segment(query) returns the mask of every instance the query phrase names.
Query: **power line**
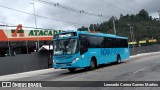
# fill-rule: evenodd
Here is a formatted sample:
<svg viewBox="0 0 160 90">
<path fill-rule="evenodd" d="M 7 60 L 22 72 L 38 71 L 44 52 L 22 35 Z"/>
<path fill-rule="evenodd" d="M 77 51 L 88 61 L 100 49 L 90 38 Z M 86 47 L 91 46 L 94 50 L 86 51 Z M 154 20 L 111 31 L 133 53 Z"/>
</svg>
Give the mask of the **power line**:
<svg viewBox="0 0 160 90">
<path fill-rule="evenodd" d="M 145 7 L 145 6 L 135 2 L 134 0 L 130 0 L 138 6 L 144 9 L 145 8 L 152 11 L 150 8 Z"/>
<path fill-rule="evenodd" d="M 18 26 L 10 25 L 0 25 L 0 27 L 16 27 Z M 56 29 L 51 29 L 41 28 L 37 28 L 37 29 L 46 30 L 54 30 Z M 23 26 L 23 28 L 29 28 L 36 29 L 35 27 Z"/>
<path fill-rule="evenodd" d="M 0 22 L 1 23 L 3 23 L 9 25 L 14 25 L 16 24 L 5 23 L 7 22 L 1 21 Z"/>
<path fill-rule="evenodd" d="M 84 25 L 86 24 L 81 24 L 68 21 L 61 20 L 52 18 L 39 15 L 35 15 L 35 16 L 43 18 L 52 20 L 57 21 L 68 23 L 73 24 L 80 25 Z M 1 7 L 11 10 L 15 11 L 26 14 L 30 15 L 34 15 L 34 14 L 26 12 L 19 10 L 8 7 L 1 5 L 0 6 Z"/>
<path fill-rule="evenodd" d="M 117 6 L 111 4 L 107 2 L 102 0 L 97 0 L 99 1 L 110 6 L 114 7 L 118 9 L 120 9 L 127 12 L 131 13 L 133 13 L 125 9 L 120 8 Z"/>
<path fill-rule="evenodd" d="M 121 1 L 115 0 L 113 0 L 117 3 L 123 4 L 122 5 L 127 7 L 131 9 L 131 10 L 138 11 L 136 9 L 131 7 L 126 4 L 122 3 Z"/>
<path fill-rule="evenodd" d="M 17 27 L 17 25 L 14 24 L 6 23 L 6 22 L 0 21 L 1 23 L 4 23 L 3 25 L 1 24 L 0 27 Z M 32 29 L 36 29 L 35 27 L 31 27 L 31 26 L 23 26 L 23 28 L 32 28 Z M 55 29 L 47 29 L 47 28 L 37 28 L 37 29 L 43 29 L 43 30 L 55 30 Z M 4 25 L 4 24 L 6 24 Z M 7 25 L 6 25 L 7 24 Z"/>
<path fill-rule="evenodd" d="M 41 3 L 46 4 L 57 7 L 67 10 L 79 13 L 86 14 L 92 16 L 100 17 L 107 18 L 108 18 L 106 15 L 100 14 L 91 13 L 84 10 L 78 10 L 74 8 L 62 5 L 58 3 L 53 2 L 49 2 L 41 0 L 34 0 Z"/>
</svg>

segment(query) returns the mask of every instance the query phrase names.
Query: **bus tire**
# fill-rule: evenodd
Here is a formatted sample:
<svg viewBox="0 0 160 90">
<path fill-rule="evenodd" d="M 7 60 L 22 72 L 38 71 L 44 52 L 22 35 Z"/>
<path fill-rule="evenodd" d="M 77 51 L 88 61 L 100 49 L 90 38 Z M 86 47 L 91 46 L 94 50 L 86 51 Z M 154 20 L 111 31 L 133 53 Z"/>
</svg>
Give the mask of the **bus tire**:
<svg viewBox="0 0 160 90">
<path fill-rule="evenodd" d="M 68 70 L 71 72 L 75 72 L 75 68 L 69 68 Z"/>
<path fill-rule="evenodd" d="M 117 64 L 120 64 L 121 63 L 121 59 L 120 55 L 117 55 Z"/>
<path fill-rule="evenodd" d="M 92 58 L 90 62 L 90 70 L 95 70 L 96 68 L 96 60 Z"/>
</svg>

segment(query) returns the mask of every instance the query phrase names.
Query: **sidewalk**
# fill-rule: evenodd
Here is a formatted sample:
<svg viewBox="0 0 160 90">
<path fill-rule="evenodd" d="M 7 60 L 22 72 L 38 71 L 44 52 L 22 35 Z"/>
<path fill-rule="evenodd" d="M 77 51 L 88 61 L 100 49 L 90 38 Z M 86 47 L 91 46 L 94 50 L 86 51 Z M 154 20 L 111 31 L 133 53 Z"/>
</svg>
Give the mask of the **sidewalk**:
<svg viewBox="0 0 160 90">
<path fill-rule="evenodd" d="M 155 55 L 160 54 L 160 52 L 152 52 L 150 53 L 143 53 L 131 56 L 130 55 L 130 59 L 136 57 L 146 56 L 151 55 Z"/>
<path fill-rule="evenodd" d="M 64 70 L 62 69 L 58 69 L 50 68 L 48 69 L 38 70 L 26 72 L 13 74 L 0 76 L 0 81 L 4 81 L 11 80 L 19 78 L 29 77 L 41 74 L 44 74 L 52 72 Z"/>
</svg>

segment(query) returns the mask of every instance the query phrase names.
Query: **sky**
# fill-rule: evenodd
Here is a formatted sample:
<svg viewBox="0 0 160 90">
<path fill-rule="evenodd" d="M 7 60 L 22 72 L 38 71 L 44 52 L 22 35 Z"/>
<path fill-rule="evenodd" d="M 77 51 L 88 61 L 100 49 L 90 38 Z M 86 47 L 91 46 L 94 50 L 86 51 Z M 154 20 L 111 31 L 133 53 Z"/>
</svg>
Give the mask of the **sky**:
<svg viewBox="0 0 160 90">
<path fill-rule="evenodd" d="M 54 3 L 60 3 L 59 6 L 57 6 L 39 2 L 38 0 L 0 0 L 0 25 L 15 25 L 22 24 L 23 26 L 32 27 L 36 27 L 34 13 L 35 9 L 36 20 L 37 26 L 38 28 L 42 28 L 60 30 L 75 30 L 80 27 L 84 26 L 88 27 L 90 24 L 101 23 L 108 20 L 111 16 L 115 16 L 115 17 L 119 18 L 120 14 L 126 15 L 127 14 L 137 14 L 141 9 L 145 9 L 149 14 L 151 16 L 155 18 L 159 18 L 158 11 L 160 8 L 160 0 L 42 0 L 53 4 Z M 100 17 L 86 14 L 82 13 L 79 12 L 81 10 L 98 15 L 101 15 L 106 17 Z M 63 6 L 73 8 L 77 10 L 78 12 L 76 12 L 65 9 L 58 7 Z M 29 14 L 18 12 L 21 11 L 29 13 Z M 47 17 L 47 20 L 46 18 L 38 17 L 40 16 Z M 16 9 L 20 11 L 13 11 Z M 34 8 L 33 10 L 33 2 L 34 4 Z M 0 27 L 1 28 L 3 28 L 4 27 Z"/>
</svg>

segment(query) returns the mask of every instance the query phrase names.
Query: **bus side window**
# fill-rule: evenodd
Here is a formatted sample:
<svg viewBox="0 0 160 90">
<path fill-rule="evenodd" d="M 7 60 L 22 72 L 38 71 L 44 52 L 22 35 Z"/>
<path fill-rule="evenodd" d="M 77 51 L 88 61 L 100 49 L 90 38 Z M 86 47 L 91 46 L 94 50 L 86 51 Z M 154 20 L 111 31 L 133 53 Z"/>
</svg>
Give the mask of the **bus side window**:
<svg viewBox="0 0 160 90">
<path fill-rule="evenodd" d="M 80 53 L 81 55 L 88 51 L 88 41 L 84 36 L 80 36 Z"/>
</svg>

